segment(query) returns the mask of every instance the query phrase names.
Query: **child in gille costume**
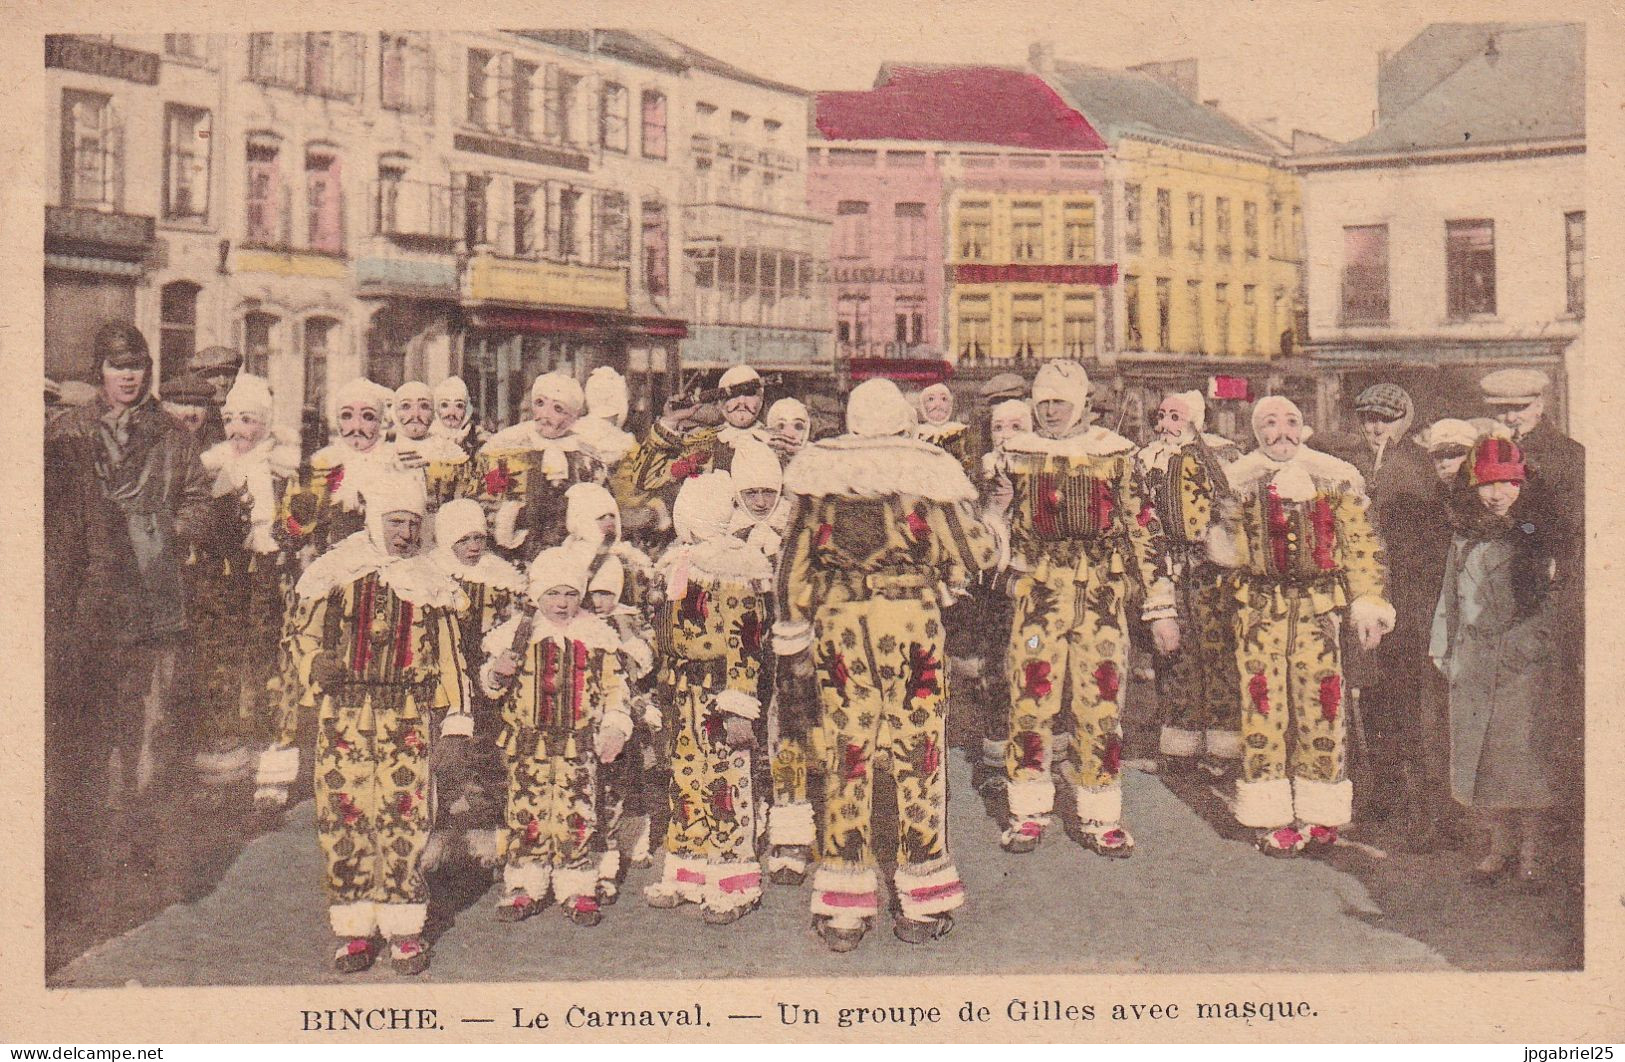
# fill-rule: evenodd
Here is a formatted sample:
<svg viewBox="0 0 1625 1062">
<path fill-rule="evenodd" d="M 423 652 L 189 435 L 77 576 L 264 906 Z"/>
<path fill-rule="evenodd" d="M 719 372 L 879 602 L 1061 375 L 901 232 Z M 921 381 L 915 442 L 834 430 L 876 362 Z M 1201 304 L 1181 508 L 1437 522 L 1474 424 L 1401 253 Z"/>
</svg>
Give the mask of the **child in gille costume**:
<svg viewBox="0 0 1625 1062">
<path fill-rule="evenodd" d="M 501 742 L 508 768 L 507 809 L 501 847 L 504 895 L 496 910 L 499 921 L 516 922 L 537 914 L 551 890 L 572 923 L 596 927 L 602 918 L 597 897 L 597 773 L 601 764 L 616 759 L 632 731 L 616 633 L 598 617 L 582 611 L 589 556 L 579 549 L 552 548 L 539 553 L 530 568 L 529 609 L 495 629 L 486 639 L 487 660 L 480 673 L 482 687 L 501 704 L 505 723 Z"/>
</svg>

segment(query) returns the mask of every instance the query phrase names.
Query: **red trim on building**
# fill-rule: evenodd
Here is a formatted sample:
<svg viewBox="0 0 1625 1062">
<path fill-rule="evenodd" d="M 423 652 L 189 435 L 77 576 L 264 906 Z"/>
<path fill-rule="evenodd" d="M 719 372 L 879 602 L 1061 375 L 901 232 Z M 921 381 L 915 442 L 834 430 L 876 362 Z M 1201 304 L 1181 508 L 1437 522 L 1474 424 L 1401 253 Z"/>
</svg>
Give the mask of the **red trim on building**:
<svg viewBox="0 0 1625 1062">
<path fill-rule="evenodd" d="M 902 66 L 889 69 L 886 80 L 870 91 L 820 92 L 816 99 L 816 125 L 827 140 L 900 140 L 990 144 L 1049 151 L 1104 152 L 1108 145 L 1084 117 L 1065 102 L 1045 80 L 1033 73 L 993 67 L 965 66 L 938 69 Z"/>
<path fill-rule="evenodd" d="M 850 360 L 848 364 L 848 374 L 853 381 L 881 378 L 913 383 L 930 383 L 943 382 L 953 377 L 953 365 L 947 361 L 927 359 L 891 358 L 863 358 Z"/>
<path fill-rule="evenodd" d="M 1117 263 L 1108 264 L 1047 265 L 1005 264 L 1001 265 L 961 264 L 948 266 L 950 282 L 960 284 L 997 283 L 1035 283 L 1109 286 L 1116 283 L 1118 276 Z"/>
<path fill-rule="evenodd" d="M 646 336 L 685 338 L 689 332 L 684 321 L 660 318 L 630 318 L 611 314 L 577 311 L 485 307 L 467 312 L 469 323 L 476 328 L 532 334 L 546 334 L 617 331 Z"/>
</svg>

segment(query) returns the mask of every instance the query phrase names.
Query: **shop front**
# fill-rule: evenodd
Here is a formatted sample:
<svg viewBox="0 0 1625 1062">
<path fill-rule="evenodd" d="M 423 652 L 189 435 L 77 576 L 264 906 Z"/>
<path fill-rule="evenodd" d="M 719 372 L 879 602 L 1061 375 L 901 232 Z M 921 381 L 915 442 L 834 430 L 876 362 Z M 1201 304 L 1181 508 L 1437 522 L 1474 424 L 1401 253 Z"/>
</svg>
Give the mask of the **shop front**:
<svg viewBox="0 0 1625 1062">
<path fill-rule="evenodd" d="M 89 379 L 95 371 L 93 345 L 96 331 L 108 322 L 136 323 L 136 289 L 147 275 L 155 246 L 155 218 L 109 211 L 46 206 L 44 242 L 44 359 L 46 376 L 55 379 Z M 156 350 L 156 336 L 148 338 Z"/>
</svg>

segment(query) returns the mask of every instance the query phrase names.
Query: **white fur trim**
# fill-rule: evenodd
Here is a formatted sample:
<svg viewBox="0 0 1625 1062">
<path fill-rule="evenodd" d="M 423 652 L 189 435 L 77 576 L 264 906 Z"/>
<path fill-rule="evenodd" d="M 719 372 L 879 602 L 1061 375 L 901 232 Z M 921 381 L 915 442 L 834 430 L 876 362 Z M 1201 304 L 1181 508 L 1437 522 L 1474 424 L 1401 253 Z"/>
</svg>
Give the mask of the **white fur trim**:
<svg viewBox="0 0 1625 1062">
<path fill-rule="evenodd" d="M 784 474 L 784 491 L 811 497 L 846 495 L 867 498 L 894 495 L 918 497 L 947 504 L 974 501 L 976 492 L 958 461 L 940 449 L 915 438 L 902 436 L 865 437 L 849 435 L 812 443 L 791 461 Z"/>
<path fill-rule="evenodd" d="M 465 583 L 476 583 L 523 595 L 528 585 L 525 577 L 516 566 L 490 552 L 482 554 L 479 562 L 471 568 L 454 559 L 448 565 L 437 548 L 436 553 L 437 562 L 455 578 Z"/>
<path fill-rule="evenodd" d="M 377 905 L 369 901 L 364 901 L 346 904 L 333 904 L 328 907 L 330 925 L 335 935 L 347 938 L 367 938 L 372 936 L 379 927 L 375 909 Z"/>
<path fill-rule="evenodd" d="M 601 417 L 587 414 L 575 423 L 574 428 L 584 447 L 591 451 L 606 466 L 613 467 L 626 458 L 638 445 L 635 437 Z"/>
<path fill-rule="evenodd" d="M 814 871 L 812 884 L 811 909 L 814 914 L 831 917 L 837 925 L 855 927 L 860 919 L 876 915 L 879 909 L 878 896 L 878 876 L 874 868 L 834 868 L 820 864 Z M 873 901 L 855 906 L 839 903 L 826 903 L 826 893 L 850 896 L 868 896 Z"/>
<path fill-rule="evenodd" d="M 522 530 L 517 529 L 518 518 L 523 510 L 523 503 L 516 501 L 509 501 L 501 504 L 493 517 L 492 534 L 496 542 L 505 548 L 512 549 L 518 548 L 528 536 L 528 529 Z"/>
<path fill-rule="evenodd" d="M 903 917 L 920 920 L 957 909 L 965 903 L 965 892 L 961 878 L 954 865 L 950 863 L 937 869 L 925 872 L 899 865 L 894 876 L 894 886 Z M 916 898 L 915 893 L 921 890 L 932 890 L 935 894 Z"/>
<path fill-rule="evenodd" d="M 1363 626 L 1374 622 L 1384 634 L 1393 631 L 1396 619 L 1396 614 L 1393 604 L 1375 595 L 1363 595 L 1354 599 L 1350 604 L 1349 617 L 1351 623 L 1357 631 Z M 1316 823 L 1322 825 L 1331 825 L 1324 823 Z"/>
<path fill-rule="evenodd" d="M 1089 788 L 1082 786 L 1073 786 L 1079 819 L 1085 824 L 1094 823 L 1113 827 L 1121 822 L 1122 814 L 1122 790 L 1120 784 L 1099 788 Z"/>
<path fill-rule="evenodd" d="M 737 539 L 725 536 L 694 544 L 689 551 L 690 580 L 710 578 L 715 580 L 749 582 L 761 586 L 772 582 L 773 576 L 772 562 L 760 551 Z"/>
<path fill-rule="evenodd" d="M 605 713 L 598 725 L 599 731 L 605 733 L 618 734 L 624 742 L 632 737 L 633 727 L 630 715 L 625 710 L 613 710 Z"/>
<path fill-rule="evenodd" d="M 645 888 L 645 895 L 649 897 L 677 895 L 689 902 L 699 903 L 704 898 L 704 886 L 708 873 L 708 863 L 704 860 L 667 853 L 663 862 L 662 877 L 660 881 Z M 693 878 L 687 881 L 679 880 L 679 872 L 686 872 L 683 876 Z"/>
<path fill-rule="evenodd" d="M 294 747 L 268 749 L 260 754 L 255 778 L 256 786 L 290 786 L 297 777 L 299 762 L 299 749 Z"/>
<path fill-rule="evenodd" d="M 389 557 L 375 546 L 367 531 L 358 531 L 341 541 L 309 564 L 295 585 L 295 592 L 298 597 L 311 600 L 322 598 L 339 586 L 346 585 L 377 570 L 390 561 Z"/>
<path fill-rule="evenodd" d="M 448 714 L 443 722 L 441 732 L 441 737 L 472 737 L 474 728 L 473 716 L 465 712 Z"/>
<path fill-rule="evenodd" d="M 808 860 L 802 857 L 796 857 L 770 852 L 765 856 L 763 864 L 765 869 L 769 874 L 781 870 L 789 870 L 803 874 L 807 871 Z"/>
<path fill-rule="evenodd" d="M 572 899 L 579 897 L 596 898 L 598 876 L 596 868 L 579 869 L 558 867 L 552 870 L 552 886 L 556 901 L 561 905 Z"/>
<path fill-rule="evenodd" d="M 495 866 L 500 858 L 500 830 L 493 828 L 467 831 L 465 835 L 465 845 L 470 856 L 481 865 L 487 867 Z"/>
<path fill-rule="evenodd" d="M 1164 576 L 1158 576 L 1147 589 L 1141 615 L 1141 620 L 1147 623 L 1160 619 L 1177 619 L 1177 611 L 1175 591 L 1172 581 Z"/>
<path fill-rule="evenodd" d="M 725 689 L 718 694 L 716 699 L 718 710 L 730 714 L 750 720 L 760 718 L 761 704 L 757 697 L 735 689 Z"/>
<path fill-rule="evenodd" d="M 704 888 L 704 901 L 707 907 L 714 910 L 730 910 L 749 904 L 762 896 L 761 865 L 753 860 L 745 862 L 713 863 L 709 864 L 707 881 Z"/>
<path fill-rule="evenodd" d="M 522 863 L 509 863 L 503 867 L 503 876 L 504 891 L 510 894 L 522 892 L 538 902 L 544 901 L 550 888 L 551 868 L 549 864 L 536 860 L 528 860 Z"/>
<path fill-rule="evenodd" d="M 623 857 L 618 849 L 609 849 L 600 854 L 596 872 L 599 882 L 608 882 L 613 881 L 618 877 Z"/>
<path fill-rule="evenodd" d="M 455 580 L 428 555 L 420 555 L 397 559 L 379 568 L 379 581 L 401 599 L 421 607 L 434 607 L 462 611 L 468 607 L 468 599 Z"/>
<path fill-rule="evenodd" d="M 768 812 L 768 836 L 771 844 L 781 846 L 799 845 L 810 846 L 816 842 L 816 831 L 812 805 L 806 801 L 773 805 Z"/>
<path fill-rule="evenodd" d="M 1018 821 L 1038 821 L 1049 815 L 1054 809 L 1055 787 L 1053 779 L 1047 777 L 1040 779 L 1007 782 L 1008 805 L 1012 819 Z"/>
<path fill-rule="evenodd" d="M 1243 559 L 1241 540 L 1243 533 L 1240 528 L 1232 529 L 1216 521 L 1206 532 L 1207 555 L 1210 561 L 1221 567 L 1234 569 L 1241 566 Z"/>
<path fill-rule="evenodd" d="M 1235 815 L 1241 825 L 1258 828 L 1275 828 L 1292 824 L 1294 816 L 1292 786 L 1288 779 L 1282 778 L 1253 782 L 1237 781 Z"/>
<path fill-rule="evenodd" d="M 1106 456 L 1130 452 L 1135 449 L 1134 444 L 1124 437 L 1106 428 L 1097 425 L 1072 435 L 1057 439 L 1043 437 L 1033 432 L 1022 432 L 1007 440 L 1003 448 L 1006 453 L 1072 457 Z"/>
<path fill-rule="evenodd" d="M 1233 490 L 1244 493 L 1255 493 L 1263 484 L 1274 482 L 1281 497 L 1289 500 L 1302 501 L 1312 497 L 1316 488 L 1325 488 L 1337 492 L 1364 495 L 1365 487 L 1362 475 L 1353 465 L 1324 452 L 1301 444 L 1295 455 L 1286 462 L 1277 462 L 1260 450 L 1251 451 L 1227 467 L 1226 476 Z"/>
<path fill-rule="evenodd" d="M 1233 730 L 1209 728 L 1205 734 L 1207 755 L 1224 759 L 1241 759 L 1244 752 L 1240 732 Z"/>
<path fill-rule="evenodd" d="M 1159 748 L 1161 753 L 1165 755 L 1184 757 L 1192 757 L 1200 754 L 1203 747 L 1203 732 L 1199 731 L 1178 729 L 1164 725 L 1160 730 Z"/>
<path fill-rule="evenodd" d="M 376 903 L 375 908 L 379 931 L 386 937 L 392 939 L 417 935 L 422 932 L 427 918 L 427 903 L 410 904 Z"/>
<path fill-rule="evenodd" d="M 1352 782 L 1347 779 L 1334 783 L 1298 778 L 1292 780 L 1294 812 L 1298 820 L 1310 825 L 1337 827 L 1346 825 L 1352 820 L 1353 800 Z"/>
<path fill-rule="evenodd" d="M 811 621 L 793 622 L 781 620 L 775 623 L 772 629 L 772 642 L 775 653 L 782 656 L 793 656 L 810 648 L 813 636 Z"/>
</svg>

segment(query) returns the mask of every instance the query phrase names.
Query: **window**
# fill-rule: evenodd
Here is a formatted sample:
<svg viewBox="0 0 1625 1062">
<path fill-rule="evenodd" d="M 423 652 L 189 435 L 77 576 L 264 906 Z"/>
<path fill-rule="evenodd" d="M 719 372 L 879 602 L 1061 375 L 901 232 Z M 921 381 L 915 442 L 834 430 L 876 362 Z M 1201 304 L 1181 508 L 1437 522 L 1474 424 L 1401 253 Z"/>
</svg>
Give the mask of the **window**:
<svg viewBox="0 0 1625 1062">
<path fill-rule="evenodd" d="M 844 295 L 837 299 L 837 340 L 841 345 L 861 347 L 869 340 L 869 301 L 866 296 Z"/>
<path fill-rule="evenodd" d="M 622 153 L 628 151 L 628 118 L 629 96 L 626 87 L 614 82 L 604 82 L 600 89 L 600 145 L 607 150 Z"/>
<path fill-rule="evenodd" d="M 640 243 L 644 285 L 650 295 L 662 296 L 669 293 L 669 227 L 664 204 L 658 201 L 646 200 L 642 205 Z"/>
<path fill-rule="evenodd" d="M 895 340 L 899 347 L 907 347 L 917 345 L 923 342 L 923 300 L 911 297 L 899 297 L 894 302 L 895 326 Z"/>
<path fill-rule="evenodd" d="M 1349 323 L 1387 323 L 1389 315 L 1389 299 L 1388 230 L 1386 225 L 1344 226 L 1344 260 L 1342 278 L 1342 321 Z"/>
<path fill-rule="evenodd" d="M 1218 354 L 1230 354 L 1229 338 L 1230 334 L 1230 307 L 1228 293 L 1229 284 L 1218 282 L 1215 286 L 1215 305 L 1217 340 L 1216 349 Z"/>
<path fill-rule="evenodd" d="M 737 141 L 745 139 L 749 134 L 749 127 L 750 117 L 747 113 L 739 111 L 732 111 L 730 115 L 729 134 L 731 139 Z"/>
<path fill-rule="evenodd" d="M 1068 358 L 1078 358 L 1092 356 L 1096 353 L 1096 321 L 1095 298 L 1091 295 L 1069 295 L 1064 298 L 1063 313 L 1063 355 Z"/>
<path fill-rule="evenodd" d="M 1125 340 L 1127 349 L 1134 350 L 1143 349 L 1143 337 L 1141 325 L 1139 290 L 1139 277 L 1126 274 L 1124 278 L 1125 319 Z"/>
<path fill-rule="evenodd" d="M 160 338 L 159 379 L 169 381 L 184 373 L 188 362 L 196 350 L 197 300 L 200 286 L 183 280 L 165 285 L 160 291 Z"/>
<path fill-rule="evenodd" d="M 1290 252 L 1286 216 L 1282 200 L 1273 196 L 1270 201 L 1271 221 L 1271 235 L 1272 247 L 1271 256 L 1278 259 L 1290 259 L 1294 257 Z"/>
<path fill-rule="evenodd" d="M 1168 189 L 1158 188 L 1156 192 L 1157 216 L 1157 236 L 1158 254 L 1165 257 L 1172 256 L 1173 247 L 1171 203 L 1171 194 Z"/>
<path fill-rule="evenodd" d="M 717 135 L 719 131 L 718 109 L 715 105 L 700 100 L 695 106 L 696 128 L 701 134 L 713 136 Z"/>
<path fill-rule="evenodd" d="M 694 160 L 695 170 L 695 202 L 704 203 L 712 201 L 712 190 L 713 160 L 706 156 L 697 155 Z"/>
<path fill-rule="evenodd" d="M 1495 314 L 1495 258 L 1493 221 L 1486 219 L 1446 221 L 1447 300 L 1449 316 L 1455 320 L 1477 315 Z"/>
<path fill-rule="evenodd" d="M 122 168 L 122 129 L 116 125 L 110 96 L 65 89 L 63 97 L 62 138 L 62 198 L 64 205 L 115 205 Z"/>
<path fill-rule="evenodd" d="M 1095 217 L 1095 204 L 1089 201 L 1065 203 L 1063 207 L 1063 250 L 1065 259 L 1072 261 L 1092 261 L 1095 257 L 1096 228 Z"/>
<path fill-rule="evenodd" d="M 505 101 L 503 118 L 514 135 L 527 139 L 534 139 L 533 100 L 537 69 L 535 64 L 514 60 L 511 64 L 512 75 L 511 83 L 502 86 L 499 92 L 499 105 Z M 569 129 L 567 123 L 564 128 Z"/>
<path fill-rule="evenodd" d="M 1011 330 L 1013 353 L 1017 359 L 1033 359 L 1042 356 L 1044 351 L 1043 328 L 1043 295 L 1017 295 L 1012 298 Z"/>
<path fill-rule="evenodd" d="M 1282 357 L 1291 356 L 1294 345 L 1295 326 L 1292 317 L 1292 309 L 1285 286 L 1278 286 L 1274 289 L 1273 298 L 1275 328 L 1279 330 L 1279 347 Z"/>
<path fill-rule="evenodd" d="M 1138 254 L 1142 248 L 1140 188 L 1139 184 L 1125 183 L 1124 191 L 1125 247 L 1130 254 Z"/>
<path fill-rule="evenodd" d="M 1244 323 L 1246 337 L 1245 354 L 1259 354 L 1259 324 L 1255 285 L 1243 285 Z"/>
<path fill-rule="evenodd" d="M 1042 206 L 1039 202 L 1017 201 L 1011 205 L 1011 244 L 1012 260 L 1029 261 L 1042 258 L 1044 252 Z"/>
<path fill-rule="evenodd" d="M 628 198 L 624 193 L 616 191 L 602 191 L 595 196 L 595 232 L 597 236 L 596 263 L 607 265 L 621 264 L 630 261 L 630 211 Z"/>
<path fill-rule="evenodd" d="M 513 213 L 514 255 L 519 256 L 534 256 L 540 248 L 538 240 L 539 229 L 537 212 L 538 188 L 536 184 L 515 181 L 513 185 Z"/>
<path fill-rule="evenodd" d="M 1188 193 L 1187 198 L 1187 214 L 1188 248 L 1199 257 L 1205 253 L 1204 228 L 1204 197 L 1197 193 Z"/>
<path fill-rule="evenodd" d="M 1230 202 L 1226 197 L 1215 197 L 1216 253 L 1221 261 L 1230 261 L 1232 252 L 1232 234 Z"/>
<path fill-rule="evenodd" d="M 581 81 L 581 76 L 565 73 L 549 65 L 546 72 L 544 103 L 545 136 L 550 141 L 557 143 L 576 143 L 575 119 L 575 104 L 577 91 Z M 528 118 L 528 92 L 526 92 L 527 112 Z"/>
<path fill-rule="evenodd" d="M 336 156 L 324 149 L 311 149 L 306 157 L 307 225 L 307 246 L 314 251 L 340 255 L 344 250 L 343 216 L 340 161 Z"/>
<path fill-rule="evenodd" d="M 211 122 L 209 111 L 168 103 L 165 110 L 164 217 L 168 220 L 207 221 L 208 212 Z"/>
<path fill-rule="evenodd" d="M 325 410 L 330 349 L 338 322 L 331 319 L 317 317 L 306 320 L 303 331 L 304 403 L 305 408 L 319 413 Z"/>
<path fill-rule="evenodd" d="M 984 201 L 961 203 L 959 211 L 956 241 L 960 259 L 983 260 L 990 255 L 991 225 L 990 203 Z"/>
<path fill-rule="evenodd" d="M 895 256 L 900 259 L 920 259 L 925 257 L 925 207 L 923 203 L 897 203 L 894 208 L 895 224 Z"/>
<path fill-rule="evenodd" d="M 1201 282 L 1197 280 L 1189 280 L 1186 288 L 1187 314 L 1190 321 L 1190 350 L 1195 353 L 1204 353 L 1203 324 L 1203 312 L 1201 292 Z"/>
<path fill-rule="evenodd" d="M 466 247 L 471 251 L 488 243 L 488 197 L 491 178 L 483 175 L 469 174 L 465 179 L 464 191 L 463 236 Z"/>
<path fill-rule="evenodd" d="M 555 251 L 563 259 L 573 258 L 580 254 L 582 242 L 581 207 L 582 192 L 571 187 L 559 190 L 557 201 L 557 222 L 555 236 Z"/>
<path fill-rule="evenodd" d="M 490 105 L 492 94 L 491 88 L 490 67 L 493 57 L 491 53 L 483 50 L 471 49 L 467 52 L 466 116 L 469 123 L 484 128 L 489 124 Z"/>
<path fill-rule="evenodd" d="M 1585 212 L 1565 213 L 1565 250 L 1567 282 L 1566 287 L 1566 307 L 1568 313 L 1577 316 L 1584 316 L 1585 241 L 1584 236 Z"/>
<path fill-rule="evenodd" d="M 382 108 L 393 111 L 426 115 L 432 112 L 434 69 L 427 39 L 421 33 L 380 33 L 379 101 Z"/>
<path fill-rule="evenodd" d="M 244 363 L 242 367 L 242 372 L 267 378 L 270 369 L 274 331 L 279 319 L 273 315 L 255 311 L 245 315 L 242 325 Z"/>
<path fill-rule="evenodd" d="M 164 34 L 164 53 L 171 57 L 199 61 L 204 58 L 203 41 L 200 34 Z"/>
<path fill-rule="evenodd" d="M 394 157 L 380 161 L 378 168 L 378 189 L 374 222 L 374 231 L 381 234 L 392 234 L 401 233 L 401 202 L 402 192 L 405 187 L 406 165 L 404 159 Z"/>
<path fill-rule="evenodd" d="M 279 145 L 273 138 L 251 136 L 247 152 L 247 166 L 246 243 L 259 246 L 284 246 L 288 241 L 287 225 L 288 209 L 279 164 Z"/>
<path fill-rule="evenodd" d="M 1172 349 L 1171 336 L 1171 282 L 1169 278 L 1157 278 L 1155 282 L 1155 292 L 1157 323 L 1157 350 L 1166 351 Z"/>
<path fill-rule="evenodd" d="M 1244 250 L 1247 258 L 1258 258 L 1260 254 L 1258 206 L 1256 202 L 1247 201 L 1243 205 L 1244 235 Z"/>
<path fill-rule="evenodd" d="M 311 33 L 254 33 L 249 35 L 249 79 L 258 83 L 291 89 L 327 98 L 353 100 L 359 97 L 362 55 L 364 46 L 362 33 L 315 32 Z"/>
<path fill-rule="evenodd" d="M 660 91 L 646 90 L 642 93 L 642 155 L 647 158 L 663 159 L 667 157 L 667 135 L 666 98 Z"/>
<path fill-rule="evenodd" d="M 759 189 L 759 205 L 765 209 L 774 210 L 778 209 L 781 186 L 780 174 L 770 170 L 764 169 L 761 173 L 761 179 Z"/>
<path fill-rule="evenodd" d="M 868 202 L 847 200 L 837 203 L 835 227 L 836 255 L 842 258 L 868 258 L 867 231 Z"/>
<path fill-rule="evenodd" d="M 991 351 L 991 308 L 990 297 L 986 295 L 963 295 L 958 299 L 958 353 L 961 358 L 980 359 L 988 357 Z"/>
</svg>

